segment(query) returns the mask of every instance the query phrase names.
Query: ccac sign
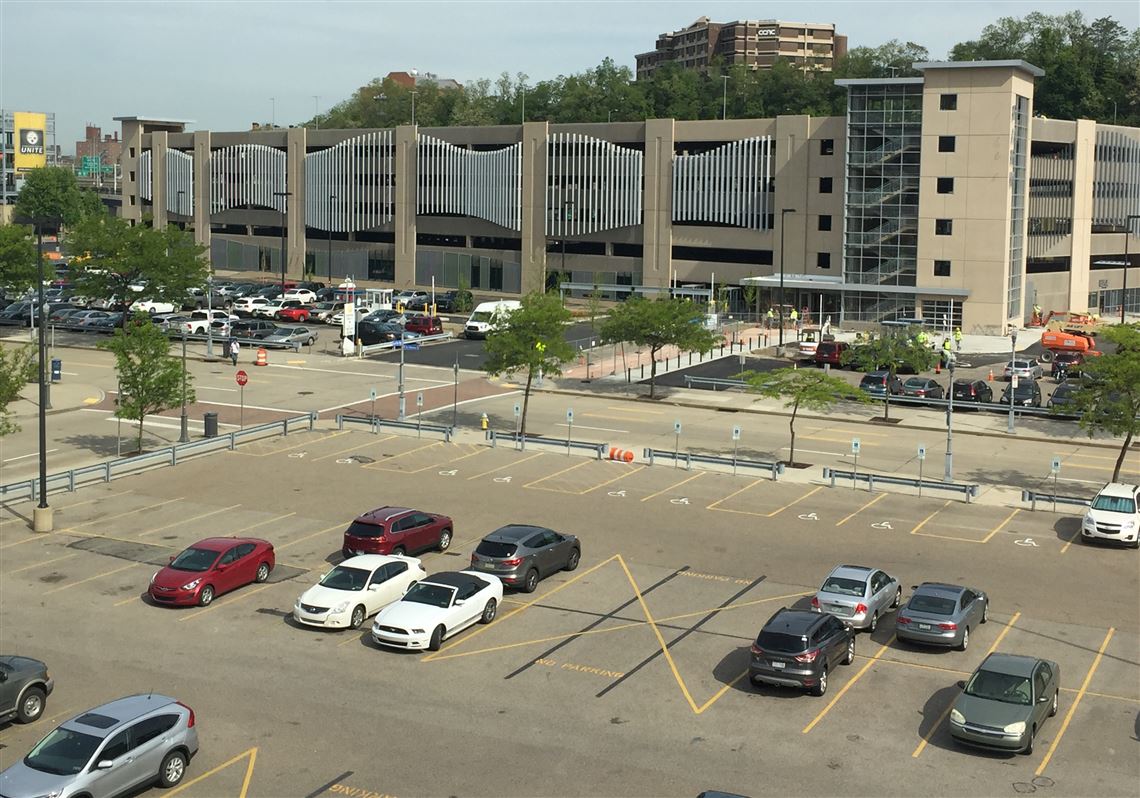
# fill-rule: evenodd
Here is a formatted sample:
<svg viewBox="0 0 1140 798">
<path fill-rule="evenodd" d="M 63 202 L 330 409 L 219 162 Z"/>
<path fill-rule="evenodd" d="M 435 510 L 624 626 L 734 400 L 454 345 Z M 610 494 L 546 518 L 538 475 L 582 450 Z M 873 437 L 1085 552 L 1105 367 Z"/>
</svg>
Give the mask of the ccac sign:
<svg viewBox="0 0 1140 798">
<path fill-rule="evenodd" d="M 14 165 L 16 173 L 28 171 L 46 166 L 46 115 L 42 113 L 13 112 L 13 124 L 16 135 L 16 145 L 14 155 Z"/>
</svg>

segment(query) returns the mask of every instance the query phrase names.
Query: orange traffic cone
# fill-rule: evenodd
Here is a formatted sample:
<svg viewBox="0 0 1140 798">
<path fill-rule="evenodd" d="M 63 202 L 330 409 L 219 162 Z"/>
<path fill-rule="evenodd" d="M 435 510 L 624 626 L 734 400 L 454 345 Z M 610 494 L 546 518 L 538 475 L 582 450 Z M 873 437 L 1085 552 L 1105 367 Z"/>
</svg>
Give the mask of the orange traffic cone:
<svg viewBox="0 0 1140 798">
<path fill-rule="evenodd" d="M 935 374 L 937 375 L 941 373 L 941 360 L 937 361 L 936 360 Z"/>
<path fill-rule="evenodd" d="M 994 375 L 992 367 L 989 370 L 987 380 L 992 382 L 994 379 Z"/>
<path fill-rule="evenodd" d="M 266 349 L 262 347 L 257 350 L 257 356 L 254 366 L 267 366 L 267 353 Z"/>
</svg>

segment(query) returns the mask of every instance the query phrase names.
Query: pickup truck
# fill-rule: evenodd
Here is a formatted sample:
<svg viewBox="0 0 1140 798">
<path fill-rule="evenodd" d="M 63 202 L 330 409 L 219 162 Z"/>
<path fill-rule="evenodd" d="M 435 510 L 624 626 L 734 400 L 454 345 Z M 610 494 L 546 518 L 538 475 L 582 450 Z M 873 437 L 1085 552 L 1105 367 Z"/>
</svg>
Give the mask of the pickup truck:
<svg viewBox="0 0 1140 798">
<path fill-rule="evenodd" d="M 238 320 L 236 316 L 232 316 L 224 310 L 214 310 L 210 311 L 194 311 L 188 320 L 183 323 L 183 328 L 187 334 L 206 334 L 207 330 L 212 327 L 214 331 L 224 335 L 229 334 L 229 327 L 232 322 Z"/>
</svg>

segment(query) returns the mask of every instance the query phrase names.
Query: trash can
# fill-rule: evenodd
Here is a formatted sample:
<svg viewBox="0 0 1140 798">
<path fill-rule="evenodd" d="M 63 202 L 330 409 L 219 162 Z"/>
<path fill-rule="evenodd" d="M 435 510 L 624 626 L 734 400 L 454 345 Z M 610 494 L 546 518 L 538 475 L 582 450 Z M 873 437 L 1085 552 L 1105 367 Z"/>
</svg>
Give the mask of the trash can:
<svg viewBox="0 0 1140 798">
<path fill-rule="evenodd" d="M 231 344 L 229 339 L 223 340 L 223 358 L 231 358 Z"/>
<path fill-rule="evenodd" d="M 204 415 L 204 434 L 206 438 L 213 438 L 218 436 L 218 417 L 216 412 L 206 412 Z"/>
<path fill-rule="evenodd" d="M 53 358 L 51 361 L 51 382 L 55 383 L 61 381 L 62 371 L 62 361 L 58 358 Z"/>
</svg>

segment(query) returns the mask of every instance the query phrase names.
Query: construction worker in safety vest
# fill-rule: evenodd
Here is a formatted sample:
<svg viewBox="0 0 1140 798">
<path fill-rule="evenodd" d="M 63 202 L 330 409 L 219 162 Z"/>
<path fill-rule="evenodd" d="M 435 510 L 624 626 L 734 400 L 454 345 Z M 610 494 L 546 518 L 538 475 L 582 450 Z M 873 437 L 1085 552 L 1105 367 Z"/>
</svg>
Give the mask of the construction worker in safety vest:
<svg viewBox="0 0 1140 798">
<path fill-rule="evenodd" d="M 1032 310 L 1033 314 L 1033 320 L 1034 324 L 1042 324 L 1042 309 L 1039 304 L 1035 303 Z"/>
<path fill-rule="evenodd" d="M 794 326 L 798 322 L 799 316 L 797 310 L 793 308 L 790 312 L 789 317 Z"/>
<path fill-rule="evenodd" d="M 775 323 L 776 315 L 773 309 L 769 307 L 766 314 L 766 320 L 767 328 L 770 329 L 774 327 Z"/>
<path fill-rule="evenodd" d="M 927 342 L 928 337 L 924 330 L 919 330 L 916 336 L 916 340 L 920 345 L 924 346 Z"/>
<path fill-rule="evenodd" d="M 956 327 L 953 334 L 954 339 L 956 346 L 957 351 L 961 353 L 962 343 L 962 333 L 960 327 Z"/>
</svg>

